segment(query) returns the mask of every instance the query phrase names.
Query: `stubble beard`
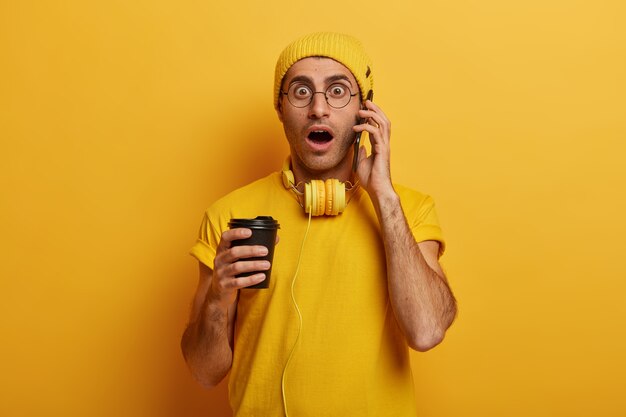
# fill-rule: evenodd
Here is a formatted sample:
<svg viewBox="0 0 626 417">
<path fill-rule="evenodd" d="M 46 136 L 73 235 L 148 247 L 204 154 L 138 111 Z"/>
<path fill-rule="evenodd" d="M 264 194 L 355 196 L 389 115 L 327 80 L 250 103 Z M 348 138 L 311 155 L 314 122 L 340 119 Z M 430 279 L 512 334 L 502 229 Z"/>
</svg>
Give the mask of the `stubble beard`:
<svg viewBox="0 0 626 417">
<path fill-rule="evenodd" d="M 324 179 L 333 177 L 334 172 L 340 169 L 343 161 L 349 156 L 350 150 L 355 138 L 355 133 L 351 128 L 344 131 L 333 139 L 333 143 L 330 151 L 318 154 L 307 150 L 306 139 L 302 138 L 302 135 L 294 138 L 295 135 L 290 136 L 290 132 L 285 129 L 285 133 L 288 139 L 292 156 L 310 178 Z"/>
</svg>

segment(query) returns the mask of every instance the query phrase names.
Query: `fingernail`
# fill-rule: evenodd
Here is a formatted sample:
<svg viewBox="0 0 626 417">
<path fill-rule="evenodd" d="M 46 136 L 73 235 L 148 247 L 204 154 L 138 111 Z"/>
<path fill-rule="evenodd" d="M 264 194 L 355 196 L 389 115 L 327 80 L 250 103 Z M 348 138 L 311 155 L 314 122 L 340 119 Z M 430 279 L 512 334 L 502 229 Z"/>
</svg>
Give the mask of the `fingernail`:
<svg viewBox="0 0 626 417">
<path fill-rule="evenodd" d="M 259 249 L 259 254 L 260 256 L 264 256 L 268 254 L 268 249 L 266 247 L 262 247 L 264 248 Z"/>
</svg>

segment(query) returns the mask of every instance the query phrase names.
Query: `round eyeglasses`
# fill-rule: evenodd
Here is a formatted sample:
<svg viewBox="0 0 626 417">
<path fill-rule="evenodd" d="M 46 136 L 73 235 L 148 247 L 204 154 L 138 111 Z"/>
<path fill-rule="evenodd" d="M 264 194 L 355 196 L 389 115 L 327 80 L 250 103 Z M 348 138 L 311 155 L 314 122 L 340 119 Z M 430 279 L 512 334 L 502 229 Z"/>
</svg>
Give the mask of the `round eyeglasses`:
<svg viewBox="0 0 626 417">
<path fill-rule="evenodd" d="M 353 97 L 359 94 L 357 93 L 352 94 L 350 89 L 345 85 L 341 83 L 336 83 L 332 84 L 324 91 L 313 91 L 308 85 L 300 83 L 291 84 L 287 92 L 281 91 L 282 94 L 287 96 L 288 100 L 293 107 L 301 108 L 309 106 L 313 100 L 314 94 L 323 94 L 329 106 L 337 109 L 342 108 L 348 105 L 352 97 Z"/>
</svg>

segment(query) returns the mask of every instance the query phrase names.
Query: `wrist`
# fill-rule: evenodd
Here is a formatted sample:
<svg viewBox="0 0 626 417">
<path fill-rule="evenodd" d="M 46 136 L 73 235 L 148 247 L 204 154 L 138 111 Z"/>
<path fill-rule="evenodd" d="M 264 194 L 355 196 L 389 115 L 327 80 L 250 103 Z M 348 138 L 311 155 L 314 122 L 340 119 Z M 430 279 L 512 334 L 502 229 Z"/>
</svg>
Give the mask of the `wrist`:
<svg viewBox="0 0 626 417">
<path fill-rule="evenodd" d="M 394 210 L 400 206 L 400 199 L 398 195 L 395 191 L 391 185 L 390 187 L 384 190 L 377 193 L 372 193 L 371 198 L 374 206 L 377 212 L 382 213 L 386 213 Z"/>
<path fill-rule="evenodd" d="M 233 297 L 223 292 L 216 291 L 212 285 L 208 291 L 206 296 L 205 303 L 205 312 L 208 313 L 215 314 L 222 313 L 226 314 L 232 302 Z"/>
<path fill-rule="evenodd" d="M 372 196 L 371 199 L 380 224 L 384 227 L 391 220 L 397 217 L 397 215 L 402 213 L 400 198 L 392 187 L 389 189 L 378 193 Z"/>
</svg>

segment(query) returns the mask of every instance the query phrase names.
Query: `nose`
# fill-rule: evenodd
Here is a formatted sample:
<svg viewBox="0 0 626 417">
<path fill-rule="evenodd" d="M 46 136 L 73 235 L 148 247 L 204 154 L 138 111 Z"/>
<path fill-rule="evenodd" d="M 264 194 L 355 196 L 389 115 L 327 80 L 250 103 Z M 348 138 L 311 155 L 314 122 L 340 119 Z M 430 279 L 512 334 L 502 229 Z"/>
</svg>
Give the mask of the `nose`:
<svg viewBox="0 0 626 417">
<path fill-rule="evenodd" d="M 330 107 L 326 99 L 324 92 L 315 92 L 313 94 L 312 101 L 309 105 L 309 118 L 315 119 L 319 119 L 329 115 Z"/>
</svg>

